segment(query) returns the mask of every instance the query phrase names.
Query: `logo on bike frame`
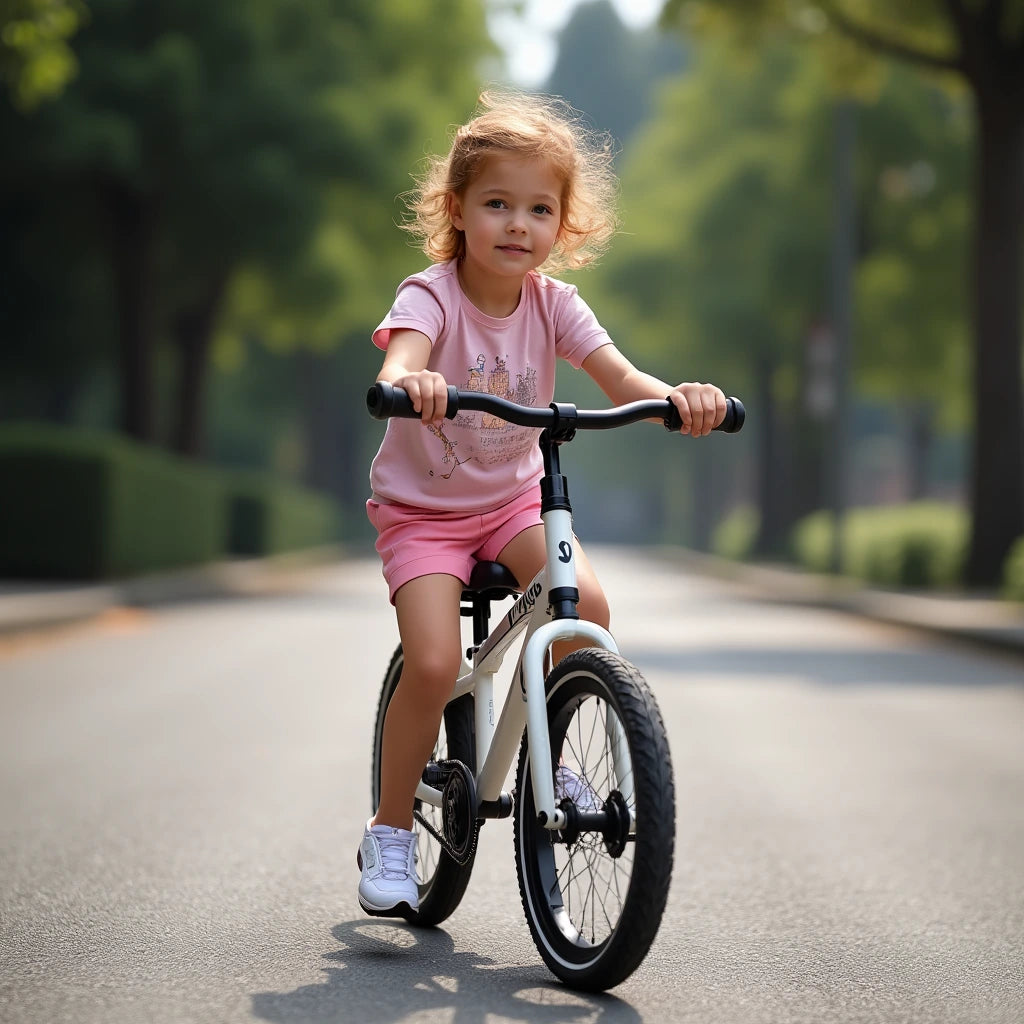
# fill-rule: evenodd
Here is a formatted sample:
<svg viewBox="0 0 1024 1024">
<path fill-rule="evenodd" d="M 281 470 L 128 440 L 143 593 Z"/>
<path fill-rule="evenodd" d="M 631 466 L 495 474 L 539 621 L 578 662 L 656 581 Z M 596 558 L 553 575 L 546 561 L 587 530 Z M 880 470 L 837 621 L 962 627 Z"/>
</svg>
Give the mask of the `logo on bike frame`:
<svg viewBox="0 0 1024 1024">
<path fill-rule="evenodd" d="M 543 588 L 541 582 L 535 582 L 530 588 L 526 590 L 508 613 L 507 618 L 508 626 L 512 627 L 526 615 L 530 613 L 535 605 L 537 600 L 542 592 Z"/>
</svg>

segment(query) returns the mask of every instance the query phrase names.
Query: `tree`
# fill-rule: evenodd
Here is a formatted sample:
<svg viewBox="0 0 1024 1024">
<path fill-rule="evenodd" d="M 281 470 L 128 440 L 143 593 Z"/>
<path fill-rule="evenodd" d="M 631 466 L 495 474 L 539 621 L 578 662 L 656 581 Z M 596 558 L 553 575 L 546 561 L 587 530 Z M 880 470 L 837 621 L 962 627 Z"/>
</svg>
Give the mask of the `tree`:
<svg viewBox="0 0 1024 1024">
<path fill-rule="evenodd" d="M 89 25 L 75 38 L 80 74 L 62 97 L 28 118 L 9 110 L 0 111 L 0 130 L 13 156 L 0 173 L 11 194 L 41 198 L 74 191 L 81 208 L 95 211 L 95 229 L 64 238 L 65 245 L 109 264 L 116 311 L 122 430 L 145 441 L 159 438 L 155 367 L 160 346 L 170 345 L 178 371 L 178 390 L 171 419 L 174 447 L 195 455 L 202 448 L 204 393 L 211 341 L 242 270 L 271 282 L 322 336 L 338 337 L 337 296 L 361 291 L 348 274 L 359 261 L 371 266 L 375 250 L 363 236 L 357 258 L 339 257 L 336 240 L 368 205 L 385 211 L 384 224 L 390 224 L 398 163 L 404 174 L 428 124 L 436 125 L 438 110 L 460 104 L 477 55 L 486 48 L 482 9 L 476 0 L 447 0 L 426 10 L 412 0 L 383 4 L 348 0 L 252 0 L 244 6 L 188 0 L 93 0 Z"/>
<path fill-rule="evenodd" d="M 739 63 L 725 46 L 710 44 L 698 49 L 686 74 L 663 91 L 654 117 L 638 136 L 623 166 L 625 233 L 598 272 L 602 313 L 646 365 L 664 375 L 716 381 L 747 398 L 756 414 L 762 538 L 759 547 L 766 553 L 781 548 L 804 488 L 813 488 L 815 459 L 809 450 L 802 465 L 793 465 L 794 439 L 812 435 L 798 430 L 799 372 L 807 330 L 820 313 L 826 283 L 821 253 L 824 248 L 829 193 L 820 172 L 828 129 L 828 111 L 822 97 L 820 66 L 781 44 L 763 48 L 757 62 Z"/>
<path fill-rule="evenodd" d="M 563 97 L 586 114 L 596 127 L 611 134 L 620 146 L 625 147 L 634 133 L 650 114 L 657 83 L 680 72 L 685 63 L 682 42 L 653 30 L 633 31 L 625 27 L 609 0 L 582 3 L 559 34 L 557 60 L 543 90 Z"/>
<path fill-rule="evenodd" d="M 331 491 L 354 509 L 365 501 L 366 454 L 363 443 L 372 430 L 362 402 L 367 383 L 372 380 L 381 356 L 370 343 L 370 333 L 390 305 L 401 278 L 422 268 L 425 258 L 396 226 L 404 212 L 396 197 L 409 189 L 425 153 L 444 150 L 451 124 L 463 121 L 479 97 L 478 63 L 491 49 L 478 0 L 453 0 L 429 6 L 410 1 L 374 6 L 364 28 L 365 37 L 353 43 L 357 53 L 372 54 L 372 61 L 337 96 L 338 107 L 347 106 L 360 133 L 351 145 L 363 156 L 363 166 L 336 176 L 327 188 L 322 215 L 309 245 L 291 265 L 279 268 L 257 258 L 244 263 L 231 283 L 215 343 L 221 351 L 241 352 L 257 344 L 271 348 L 297 384 L 295 407 L 305 449 L 304 477 L 310 485 Z"/>
<path fill-rule="evenodd" d="M 393 223 L 395 194 L 409 187 L 409 170 L 421 154 L 425 135 L 444 134 L 447 122 L 473 104 L 478 91 L 475 63 L 489 47 L 478 0 L 450 0 L 428 9 L 409 0 L 382 5 L 368 3 L 363 10 L 332 0 L 331 32 L 323 39 L 315 38 L 320 23 L 311 21 L 304 28 L 310 35 L 295 39 L 293 58 L 308 75 L 311 64 L 321 66 L 324 85 L 319 93 L 336 136 L 333 149 L 322 131 L 310 134 L 299 165 L 313 178 L 301 190 L 317 201 L 315 223 L 305 225 L 291 248 L 260 226 L 260 217 L 234 217 L 236 221 L 256 224 L 256 233 L 246 248 L 227 251 L 217 245 L 191 305 L 184 307 L 174 325 L 184 368 L 192 367 L 192 381 L 206 365 L 217 313 L 223 311 L 238 331 L 240 324 L 231 307 L 227 266 L 260 283 L 264 324 L 273 323 L 278 348 L 305 348 L 315 355 L 335 349 L 357 324 L 366 330 L 393 293 L 396 279 L 387 273 L 396 263 L 387 239 Z M 192 251 L 210 254 L 210 241 L 225 237 L 208 219 L 198 226 Z M 195 414 L 183 417 L 182 438 L 194 448 L 198 430 Z M 181 396 L 195 408 L 197 389 L 186 377 Z M 190 199 L 184 209 L 203 209 L 203 203 Z M 260 331 L 250 320 L 246 329 Z"/>
<path fill-rule="evenodd" d="M 967 421 L 970 395 L 967 377 L 970 350 L 966 271 L 970 197 L 968 174 L 971 128 L 968 98 L 960 92 L 951 93 L 905 67 L 896 66 L 884 77 L 875 102 L 861 104 L 857 126 L 861 189 L 860 257 L 856 274 L 856 315 L 854 358 L 860 390 L 891 405 L 903 423 L 908 444 L 908 498 L 925 498 L 928 487 L 927 467 L 933 440 L 940 431 L 962 432 Z"/>
<path fill-rule="evenodd" d="M 971 489 L 972 526 L 965 578 L 974 585 L 993 585 L 1000 579 L 1003 563 L 1015 538 L 1024 530 L 1024 384 L 1022 380 L 1022 310 L 1024 306 L 1024 90 L 1024 4 L 1019 0 L 920 0 L 900 5 L 899 13 L 872 0 L 823 0 L 820 7 L 833 31 L 871 53 L 907 62 L 932 72 L 958 75 L 972 96 L 975 118 L 974 217 L 970 280 L 973 299 L 973 435 Z M 667 0 L 662 22 L 677 26 L 685 13 L 691 26 L 719 24 L 749 34 L 765 24 L 789 21 L 794 6 L 779 0 L 739 3 L 734 0 Z M 822 28 L 814 11 L 807 8 L 796 16 L 815 31 Z"/>
</svg>

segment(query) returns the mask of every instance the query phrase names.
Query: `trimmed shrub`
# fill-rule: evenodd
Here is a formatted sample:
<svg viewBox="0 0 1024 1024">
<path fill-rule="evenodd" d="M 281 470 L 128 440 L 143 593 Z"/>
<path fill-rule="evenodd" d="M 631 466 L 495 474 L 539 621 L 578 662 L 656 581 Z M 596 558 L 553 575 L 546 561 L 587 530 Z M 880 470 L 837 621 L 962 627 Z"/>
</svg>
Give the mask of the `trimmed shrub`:
<svg viewBox="0 0 1024 1024">
<path fill-rule="evenodd" d="M 1003 580 L 1003 593 L 1006 598 L 1019 601 L 1024 601 L 1024 536 L 1022 536 L 1012 546 L 1004 565 Z"/>
<path fill-rule="evenodd" d="M 76 430 L 45 424 L 14 424 L 0 429 L 0 574 L 12 577 L 86 579 L 118 577 L 213 560 L 223 554 L 226 516 L 223 486 L 214 470 L 113 434 Z"/>
<path fill-rule="evenodd" d="M 930 588 L 954 585 L 960 579 L 966 548 L 968 520 L 965 512 L 957 506 L 932 502 L 920 502 L 907 505 L 851 509 L 844 518 L 844 533 L 840 570 L 845 574 L 887 586 Z M 805 518 L 795 527 L 792 537 L 793 556 L 803 567 L 816 572 L 830 572 L 833 523 L 831 512 L 819 511 Z"/>
<path fill-rule="evenodd" d="M 751 505 L 743 505 L 733 510 L 714 530 L 712 538 L 712 552 L 718 556 L 734 560 L 743 560 L 750 557 L 760 524 L 759 512 Z"/>
<path fill-rule="evenodd" d="M 227 547 L 231 555 L 262 556 L 329 544 L 338 540 L 340 520 L 338 505 L 332 498 L 258 472 L 233 471 L 228 478 L 229 500 Z"/>
</svg>

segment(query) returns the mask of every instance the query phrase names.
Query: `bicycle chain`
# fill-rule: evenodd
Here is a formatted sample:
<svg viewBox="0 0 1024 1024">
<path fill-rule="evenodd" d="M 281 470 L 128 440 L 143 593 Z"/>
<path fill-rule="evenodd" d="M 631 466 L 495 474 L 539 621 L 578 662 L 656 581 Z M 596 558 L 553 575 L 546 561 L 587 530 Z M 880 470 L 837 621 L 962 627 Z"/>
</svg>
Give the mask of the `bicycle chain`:
<svg viewBox="0 0 1024 1024">
<path fill-rule="evenodd" d="M 475 855 L 480 829 L 483 823 L 483 819 L 476 819 L 473 837 L 470 847 L 466 855 L 461 859 L 457 856 L 446 838 L 424 818 L 420 811 L 414 811 L 414 818 L 430 835 L 438 841 L 444 850 L 455 863 L 462 867 L 469 863 Z"/>
</svg>

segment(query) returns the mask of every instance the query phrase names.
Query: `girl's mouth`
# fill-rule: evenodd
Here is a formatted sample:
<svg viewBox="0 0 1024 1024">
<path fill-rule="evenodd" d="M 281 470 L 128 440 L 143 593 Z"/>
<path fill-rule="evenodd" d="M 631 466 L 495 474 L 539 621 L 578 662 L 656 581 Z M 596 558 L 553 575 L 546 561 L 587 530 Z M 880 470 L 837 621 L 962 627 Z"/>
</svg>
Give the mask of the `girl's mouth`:
<svg viewBox="0 0 1024 1024">
<path fill-rule="evenodd" d="M 518 245 L 501 245 L 497 247 L 502 251 L 517 254 L 524 254 L 529 253 L 530 250 Z"/>
</svg>

